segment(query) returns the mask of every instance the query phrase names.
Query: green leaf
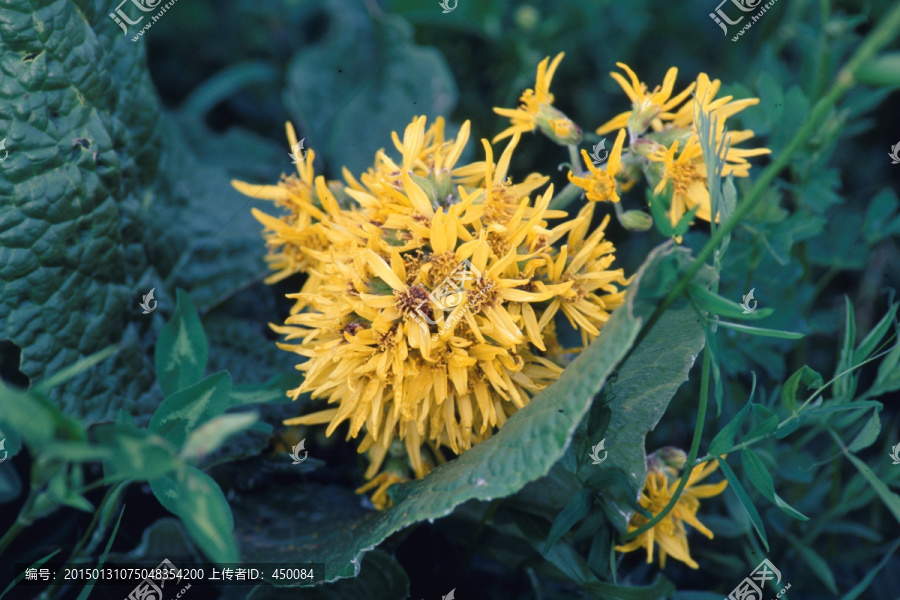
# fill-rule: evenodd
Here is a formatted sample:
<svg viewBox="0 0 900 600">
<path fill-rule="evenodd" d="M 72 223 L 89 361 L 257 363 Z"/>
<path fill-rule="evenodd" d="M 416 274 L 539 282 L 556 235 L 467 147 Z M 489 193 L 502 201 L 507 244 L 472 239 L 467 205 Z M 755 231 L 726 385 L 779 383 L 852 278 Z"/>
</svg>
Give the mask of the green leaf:
<svg viewBox="0 0 900 600">
<path fill-rule="evenodd" d="M 856 336 L 855 316 L 853 306 L 849 298 L 845 294 L 845 322 L 842 347 L 835 373 L 836 378 L 833 387 L 835 399 L 848 400 L 853 396 L 856 386 L 856 379 L 852 373 L 854 347 Z"/>
<path fill-rule="evenodd" d="M 866 448 L 873 444 L 877 439 L 881 431 L 880 409 L 876 408 L 867 422 L 854 439 L 848 446 L 849 451 L 853 452 L 857 452 Z"/>
<path fill-rule="evenodd" d="M 900 389 L 900 343 L 896 343 L 892 349 L 882 360 L 877 373 L 876 379 L 871 388 L 866 393 L 866 397 L 878 396 L 882 394 Z"/>
<path fill-rule="evenodd" d="M 900 85 L 900 52 L 887 52 L 873 58 L 861 64 L 854 72 L 854 76 L 856 80 L 866 85 L 879 86 L 895 86 Z"/>
<path fill-rule="evenodd" d="M 743 487 L 739 479 L 724 459 L 716 458 L 725 476 L 729 483 L 729 487 L 734 491 L 762 542 L 767 552 L 769 551 L 769 547 L 765 532 L 764 526 L 759 514 Z"/>
<path fill-rule="evenodd" d="M 744 439 L 753 439 L 760 436 L 767 436 L 775 431 L 779 423 L 779 418 L 773 411 L 760 404 L 752 404 L 752 411 L 755 417 L 760 417 L 762 420 L 751 428 Z"/>
<path fill-rule="evenodd" d="M 612 498 L 616 505 L 607 507 L 610 520 L 615 522 L 617 517 L 622 518 L 618 512 L 621 505 L 626 504 L 649 519 L 653 516 L 649 511 L 641 506 L 636 498 L 633 488 L 633 482 L 625 473 L 618 469 L 605 469 L 588 477 L 584 484 L 590 489 L 601 494 L 603 498 Z"/>
<path fill-rule="evenodd" d="M 321 586 L 292 588 L 268 586 L 258 586 L 249 593 L 248 600 L 356 600 L 363 598 L 374 600 L 406 600 L 409 596 L 409 579 L 403 567 L 388 553 L 378 550 L 374 550 L 364 556 L 359 574 L 355 578 L 342 580 Z"/>
<path fill-rule="evenodd" d="M 884 482 L 862 461 L 853 454 L 845 450 L 843 452 L 859 471 L 862 476 L 866 479 L 888 509 L 900 524 L 900 496 L 890 490 Z"/>
<path fill-rule="evenodd" d="M 104 462 L 104 474 L 106 479 L 110 481 L 122 479 L 149 480 L 167 474 L 178 466 L 172 445 L 163 438 L 155 435 L 150 435 L 145 431 L 117 425 L 97 426 L 96 436 L 100 443 L 113 449 L 111 457 Z"/>
<path fill-rule="evenodd" d="M 179 390 L 168 397 L 157 410 L 150 422 L 149 431 L 164 437 L 172 443 L 176 448 L 180 448 L 195 429 L 207 421 L 224 413 L 229 407 L 229 399 L 231 391 L 231 379 L 228 372 L 221 372 L 210 376 L 198 383 L 187 388 Z"/>
<path fill-rule="evenodd" d="M 372 156 L 390 140 L 392 131 L 398 132 L 401 138 L 413 115 L 448 115 L 456 104 L 457 90 L 451 73 L 442 55 L 434 49 L 416 46 L 411 26 L 402 18 L 387 12 L 372 20 L 363 1 L 344 2 L 333 0 L 324 4 L 329 26 L 316 44 L 304 44 L 288 66 L 286 86 L 284 92 L 285 104 L 298 130 L 298 137 L 305 137 L 309 146 L 325 158 L 326 163 L 344 165 L 354 173 L 364 172 L 370 165 Z M 351 62 L 342 57 L 355 56 Z"/>
<path fill-rule="evenodd" d="M 426 478 L 403 485 L 406 493 L 392 507 L 354 527 L 354 534 L 318 544 L 315 560 L 327 563 L 323 581 L 352 576 L 361 554 L 410 524 L 447 515 L 459 505 L 471 499 L 486 500 L 508 496 L 547 474 L 562 456 L 580 422 L 590 408 L 593 396 L 601 389 L 607 377 L 628 352 L 637 336 L 640 326 L 691 260 L 689 250 L 666 243 L 654 250 L 635 275 L 623 306 L 615 310 L 597 338 L 567 367 L 560 379 L 511 417 L 496 434 L 451 461 L 435 468 Z M 610 451 L 609 459 L 601 465 L 617 468 L 628 474 L 635 496 L 643 483 L 645 473 L 643 441 L 645 434 L 655 427 L 673 394 L 686 377 L 703 345 L 703 332 L 686 301 L 667 311 L 619 369 L 615 386 L 616 398 L 610 406 L 613 413 L 606 444 Z M 659 355 L 666 353 L 666 363 L 660 364 Z"/>
<path fill-rule="evenodd" d="M 553 545 L 587 515 L 590 510 L 592 503 L 592 493 L 588 490 L 584 489 L 575 494 L 575 495 L 566 507 L 559 513 L 554 521 L 542 550 L 542 554 L 546 554 Z"/>
<path fill-rule="evenodd" d="M 822 375 L 805 364 L 787 379 L 781 390 L 781 400 L 783 405 L 789 410 L 793 412 L 797 410 L 797 391 L 801 383 L 808 388 L 821 388 L 824 383 Z"/>
<path fill-rule="evenodd" d="M 569 579 L 581 586 L 598 581 L 591 571 L 584 558 L 567 543 L 557 543 L 550 548 L 548 552 L 544 554 L 544 558 L 552 564 Z M 509 515 L 526 540 L 537 550 L 541 548 L 541 543 L 549 533 L 548 528 L 544 521 L 528 513 L 508 507 L 504 512 Z"/>
<path fill-rule="evenodd" d="M 900 215 L 897 214 L 900 203 L 895 192 L 889 188 L 884 188 L 872 198 L 867 209 L 864 229 L 866 242 L 871 246 L 875 246 L 880 241 L 892 235 L 900 234 Z"/>
<path fill-rule="evenodd" d="M 30 390 L 43 395 L 50 393 L 52 389 L 71 379 L 82 371 L 89 369 L 93 366 L 103 361 L 121 349 L 116 345 L 112 345 L 98 352 L 60 370 L 50 377 L 45 378 L 31 386 Z"/>
<path fill-rule="evenodd" d="M 727 299 L 701 286 L 692 284 L 688 286 L 688 293 L 701 309 L 711 314 L 740 319 L 760 319 L 768 317 L 775 311 L 770 308 L 763 308 L 745 314 L 740 304 Z"/>
<path fill-rule="evenodd" d="M 747 403 L 732 419 L 727 425 L 725 425 L 713 439 L 709 447 L 709 454 L 720 455 L 726 453 L 734 446 L 736 435 L 751 409 L 756 385 L 756 377 L 754 371 L 751 391 Z"/>
<path fill-rule="evenodd" d="M 723 321 L 717 321 L 720 326 L 730 329 L 759 336 L 780 338 L 783 339 L 799 339 L 803 338 L 805 334 L 780 330 L 756 327 Z"/>
<path fill-rule="evenodd" d="M 153 493 L 163 506 L 180 518 L 183 524 L 200 551 L 212 561 L 218 563 L 229 563 L 239 562 L 238 548 L 233 531 L 234 521 L 230 507 L 221 489 L 213 479 L 193 466 L 185 466 L 178 474 L 176 478 L 162 477 L 149 481 Z"/>
<path fill-rule="evenodd" d="M 199 382 L 203 376 L 207 365 L 209 351 L 206 335 L 198 315 L 188 294 L 179 288 L 177 292 L 177 302 L 174 315 L 165 325 L 158 339 L 155 352 L 156 373 L 160 387 L 167 398 L 177 391 L 182 390 Z"/>
<path fill-rule="evenodd" d="M 225 440 L 231 436 L 252 426 L 258 419 L 258 414 L 254 412 L 218 415 L 207 421 L 191 432 L 180 452 L 179 457 L 185 461 L 199 460 L 219 448 Z"/>
<path fill-rule="evenodd" d="M 864 361 L 871 355 L 894 321 L 894 318 L 900 305 L 893 303 L 883 317 L 873 328 L 859 344 L 853 353 L 852 363 L 860 363 Z"/>
<path fill-rule="evenodd" d="M 741 452 L 742 463 L 744 470 L 754 487 L 764 496 L 788 515 L 798 520 L 805 521 L 810 519 L 793 508 L 780 497 L 774 490 L 774 483 L 768 470 L 755 452 L 748 448 L 744 448 Z"/>
</svg>

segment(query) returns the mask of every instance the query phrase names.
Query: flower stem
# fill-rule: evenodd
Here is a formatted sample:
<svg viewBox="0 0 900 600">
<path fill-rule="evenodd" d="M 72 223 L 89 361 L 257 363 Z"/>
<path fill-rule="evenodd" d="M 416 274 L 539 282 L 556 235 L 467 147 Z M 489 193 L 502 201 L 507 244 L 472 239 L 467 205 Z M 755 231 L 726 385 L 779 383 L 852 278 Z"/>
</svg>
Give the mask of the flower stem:
<svg viewBox="0 0 900 600">
<path fill-rule="evenodd" d="M 583 189 L 572 183 L 568 183 L 562 191 L 553 198 L 548 208 L 550 210 L 563 210 L 583 193 Z"/>
<path fill-rule="evenodd" d="M 663 510 L 637 529 L 624 535 L 622 540 L 627 541 L 636 537 L 653 527 L 668 515 L 680 499 L 681 493 L 686 486 L 694 467 L 694 463 L 698 453 L 707 410 L 711 361 L 711 352 L 707 346 L 704 350 L 700 397 L 694 435 L 688 457 L 686 461 L 682 475 L 678 485 L 670 500 Z"/>
<path fill-rule="evenodd" d="M 36 490 L 32 488 L 16 520 L 3 536 L 0 540 L 0 554 L 2 554 L 19 533 L 32 523 L 32 519 L 30 514 L 37 494 Z"/>
</svg>

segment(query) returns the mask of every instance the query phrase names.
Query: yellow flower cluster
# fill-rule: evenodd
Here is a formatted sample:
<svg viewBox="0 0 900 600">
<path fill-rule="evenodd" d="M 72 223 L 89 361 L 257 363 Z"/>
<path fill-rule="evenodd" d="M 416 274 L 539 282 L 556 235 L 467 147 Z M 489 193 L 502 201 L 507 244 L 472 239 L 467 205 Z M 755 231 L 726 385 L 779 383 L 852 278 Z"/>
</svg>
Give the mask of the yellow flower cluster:
<svg viewBox="0 0 900 600">
<path fill-rule="evenodd" d="M 235 181 L 233 186 L 247 195 L 270 200 L 288 212 L 277 218 L 254 209 L 254 214 L 266 227 L 273 282 L 302 271 L 309 276 L 300 292 L 288 296 L 297 301 L 285 325 L 272 327 L 290 342 L 279 345 L 305 358 L 298 368 L 306 374 L 302 385 L 289 393 L 294 399 L 304 392 L 326 399 L 330 408 L 284 422 L 291 425 L 328 424 L 327 435 L 347 421 L 349 437 L 363 437 L 358 451 L 368 453 L 370 464 L 362 491 L 377 487 L 372 497 L 377 507 L 390 505 L 385 488 L 408 477 L 405 460 L 419 479 L 443 459 L 441 446 L 458 453 L 487 438 L 534 395 L 560 377 L 565 352 L 556 337 L 555 318 L 561 315 L 581 334 L 583 346 L 595 337 L 614 309 L 623 303 L 625 279 L 622 269 L 611 269 L 615 247 L 603 238 L 608 216 L 592 230 L 593 204 L 586 205 L 573 219 L 564 211 L 548 210 L 554 187 L 536 193 L 550 178 L 535 173 L 516 183 L 506 173 L 521 135 L 514 133 L 497 161 L 488 140 L 481 140 L 486 159 L 460 166 L 456 165 L 469 138 L 469 122 L 464 123 L 455 139 L 445 139 L 442 118 L 426 128 L 426 117 L 418 117 L 393 141 L 401 160 L 396 162 L 379 150 L 373 167 L 357 179 L 345 169 L 343 184 L 314 175 L 312 150 L 298 165 L 298 176 L 286 176 L 275 186 L 258 186 Z M 294 130 L 288 125 L 289 142 L 296 144 Z M 549 226 L 548 219 L 565 219 L 557 226 Z"/>
</svg>

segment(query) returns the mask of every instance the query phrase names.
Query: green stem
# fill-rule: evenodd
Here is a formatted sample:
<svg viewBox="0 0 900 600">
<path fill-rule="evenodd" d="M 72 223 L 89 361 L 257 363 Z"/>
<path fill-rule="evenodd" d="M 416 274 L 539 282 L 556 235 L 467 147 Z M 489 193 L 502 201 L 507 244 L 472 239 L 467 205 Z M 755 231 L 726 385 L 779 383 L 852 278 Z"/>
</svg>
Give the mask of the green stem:
<svg viewBox="0 0 900 600">
<path fill-rule="evenodd" d="M 700 397 L 694 435 L 688 457 L 679 483 L 669 502 L 663 510 L 637 529 L 624 535 L 623 540 L 627 541 L 636 537 L 649 530 L 665 518 L 678 502 L 682 492 L 686 486 L 695 465 L 703 430 L 708 401 L 711 358 L 711 353 L 708 347 L 704 349 Z"/>
<path fill-rule="evenodd" d="M 816 103 L 809 117 L 777 159 L 764 170 L 743 202 L 739 203 L 734 213 L 710 238 L 691 265 L 647 321 L 635 343 L 636 347 L 670 305 L 682 294 L 695 275 L 704 265 L 725 237 L 736 227 L 738 223 L 764 199 L 773 181 L 788 165 L 793 156 L 815 132 L 835 104 L 855 83 L 853 73 L 869 60 L 880 50 L 894 39 L 896 33 L 900 28 L 900 5 L 899 3 L 863 42 L 845 66 L 838 73 L 837 81 L 825 96 Z"/>
<path fill-rule="evenodd" d="M 568 183 L 564 189 L 552 199 L 548 208 L 550 210 L 563 210 L 583 193 L 584 190 L 572 183 Z"/>
</svg>

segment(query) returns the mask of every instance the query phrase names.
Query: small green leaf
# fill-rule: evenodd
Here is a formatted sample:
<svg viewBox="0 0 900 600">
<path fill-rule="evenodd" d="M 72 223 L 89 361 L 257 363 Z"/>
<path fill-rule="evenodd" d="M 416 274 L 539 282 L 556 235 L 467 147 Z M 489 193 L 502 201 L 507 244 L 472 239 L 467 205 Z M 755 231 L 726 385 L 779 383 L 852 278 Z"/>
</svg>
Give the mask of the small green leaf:
<svg viewBox="0 0 900 600">
<path fill-rule="evenodd" d="M 769 551 L 769 545 L 767 540 L 763 523 L 759 514 L 743 487 L 739 479 L 724 459 L 716 458 L 725 476 L 729 483 L 729 487 L 734 491 L 762 542 L 767 552 Z"/>
<path fill-rule="evenodd" d="M 123 506 L 106 546 L 104 550 L 99 558 L 95 568 L 101 569 L 105 563 L 107 557 L 117 534 L 122 518 L 124 514 L 125 506 Z M 77 600 L 88 600 L 91 591 L 97 579 L 95 575 L 82 589 Z"/>
<path fill-rule="evenodd" d="M 719 321 L 718 324 L 723 327 L 750 334 L 766 337 L 772 337 L 784 339 L 799 339 L 804 338 L 805 334 L 772 329 L 755 327 L 741 324 L 723 321 Z"/>
<path fill-rule="evenodd" d="M 898 522 L 900 524 L 900 496 L 890 490 L 884 482 L 862 461 L 853 454 L 845 450 L 843 452 L 859 471 L 862 476 L 866 479 Z"/>
<path fill-rule="evenodd" d="M 900 389 L 900 353 L 900 343 L 896 343 L 892 349 L 882 360 L 877 373 L 876 379 L 871 388 L 866 393 L 866 397 L 877 396 Z"/>
<path fill-rule="evenodd" d="M 207 339 L 198 315 L 188 294 L 179 288 L 177 292 L 177 302 L 175 312 L 171 320 L 167 322 L 160 334 L 155 351 L 156 375 L 164 396 L 168 397 L 175 392 L 197 383 L 202 378 L 206 368 L 209 352 Z"/>
<path fill-rule="evenodd" d="M 205 422 L 224 413 L 228 409 L 232 385 L 230 375 L 227 371 L 217 373 L 189 387 L 180 390 L 167 397 L 153 415 L 149 427 L 150 432 L 163 436 L 177 448 L 181 447 L 192 432 Z"/>
<path fill-rule="evenodd" d="M 204 423 L 191 433 L 185 443 L 179 455 L 181 459 L 188 461 L 201 459 L 219 448 L 227 438 L 253 425 L 258 419 L 258 414 L 254 412 L 221 415 L 215 417 Z"/>
<path fill-rule="evenodd" d="M 755 417 L 761 418 L 761 422 L 754 425 L 746 435 L 746 439 L 753 439 L 762 436 L 767 436 L 775 431 L 779 422 L 779 418 L 774 412 L 762 405 L 757 403 L 752 405 L 752 411 Z"/>
<path fill-rule="evenodd" d="M 154 494 L 163 506 L 179 517 L 189 534 L 200 550 L 212 561 L 218 563 L 230 563 L 239 562 L 238 547 L 233 533 L 234 523 L 231 510 L 220 487 L 213 479 L 195 467 L 187 465 L 179 474 L 177 478 L 167 477 L 158 478 L 150 481 L 150 486 Z"/>
<path fill-rule="evenodd" d="M 2 600 L 9 591 L 20 581 L 25 578 L 26 570 L 22 570 L 20 574 L 0 593 L 0 600 Z M 52 558 L 61 551 L 61 549 L 57 549 L 30 565 L 30 568 L 38 568 Z"/>
<path fill-rule="evenodd" d="M 887 332 L 890 327 L 894 322 L 894 318 L 900 305 L 893 303 L 887 312 L 871 331 L 866 336 L 859 344 L 853 353 L 852 361 L 854 364 L 863 362 L 874 352 L 878 344 Z"/>
<path fill-rule="evenodd" d="M 808 388 L 814 387 L 821 388 L 824 383 L 821 374 L 806 365 L 804 365 L 792 375 L 785 383 L 781 391 L 781 400 L 783 405 L 789 410 L 793 412 L 797 410 L 797 394 L 798 388 L 801 383 Z"/>
<path fill-rule="evenodd" d="M 109 481 L 124 479 L 149 480 L 162 476 L 170 472 L 178 466 L 173 447 L 164 438 L 154 435 L 150 435 L 145 431 L 117 425 L 97 426 L 96 436 L 100 443 L 112 449 L 112 454 L 104 463 L 104 476 Z"/>
<path fill-rule="evenodd" d="M 877 407 L 873 412 L 870 418 L 854 439 L 848 446 L 849 451 L 853 452 L 857 452 L 870 446 L 876 441 L 881 430 L 880 411 Z"/>
<path fill-rule="evenodd" d="M 582 519 L 587 515 L 590 510 L 592 502 L 591 497 L 591 491 L 584 489 L 577 492 L 569 503 L 557 516 L 553 523 L 543 547 L 542 554 L 546 555 L 550 548 Z"/>
<path fill-rule="evenodd" d="M 103 361 L 117 352 L 121 349 L 116 345 L 112 345 L 94 354 L 79 360 L 55 373 L 52 376 L 45 378 L 31 386 L 31 390 L 37 393 L 44 395 L 48 394 L 54 388 L 67 381 L 84 370 L 88 369 L 94 365 Z"/>
<path fill-rule="evenodd" d="M 762 461 L 755 452 L 748 448 L 744 448 L 741 452 L 742 464 L 747 475 L 754 487 L 764 496 L 788 515 L 798 520 L 805 521 L 810 519 L 793 508 L 780 497 L 774 490 L 774 483 L 768 470 Z"/>
<path fill-rule="evenodd" d="M 634 496 L 630 479 L 625 473 L 618 469 L 605 469 L 592 475 L 585 481 L 585 485 L 591 490 L 613 499 L 617 504 L 626 503 L 633 509 L 649 519 L 653 516 L 649 511 L 640 505 Z M 614 510 L 619 510 L 617 505 Z"/>
<path fill-rule="evenodd" d="M 744 319 L 759 319 L 766 318 L 775 312 L 770 308 L 761 308 L 745 314 L 740 304 L 725 298 L 701 286 L 691 283 L 688 287 L 688 292 L 698 307 L 710 314 L 733 318 Z"/>
<path fill-rule="evenodd" d="M 900 85 L 900 52 L 888 52 L 873 58 L 861 64 L 854 72 L 855 79 L 863 84 L 875 86 L 895 86 Z"/>
</svg>

